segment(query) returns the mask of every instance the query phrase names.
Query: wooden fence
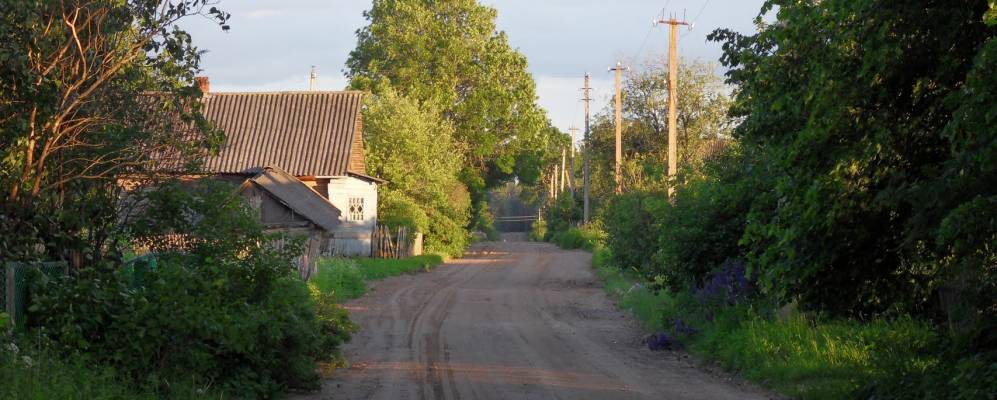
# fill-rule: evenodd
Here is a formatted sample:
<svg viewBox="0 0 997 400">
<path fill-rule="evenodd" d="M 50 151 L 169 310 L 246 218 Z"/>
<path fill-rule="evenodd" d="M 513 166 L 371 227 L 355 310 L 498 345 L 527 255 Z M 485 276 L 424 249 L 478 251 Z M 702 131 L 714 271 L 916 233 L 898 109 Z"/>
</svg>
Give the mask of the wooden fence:
<svg viewBox="0 0 997 400">
<path fill-rule="evenodd" d="M 372 258 L 400 258 L 416 256 L 422 254 L 423 235 L 419 232 L 411 232 L 405 227 L 400 227 L 394 232 L 386 226 L 382 225 L 378 225 L 375 229 L 372 239 Z"/>
</svg>

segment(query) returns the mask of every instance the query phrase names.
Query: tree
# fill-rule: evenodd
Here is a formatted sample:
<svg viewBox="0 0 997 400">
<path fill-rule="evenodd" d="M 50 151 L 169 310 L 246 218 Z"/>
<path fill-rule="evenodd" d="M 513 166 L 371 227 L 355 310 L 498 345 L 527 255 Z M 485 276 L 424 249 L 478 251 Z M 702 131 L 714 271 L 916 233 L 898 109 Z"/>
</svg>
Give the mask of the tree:
<svg viewBox="0 0 997 400">
<path fill-rule="evenodd" d="M 426 233 L 427 248 L 458 256 L 467 242 L 466 226 L 469 219 L 470 201 L 460 199 L 466 190 L 458 178 L 464 164 L 460 144 L 453 139 L 454 130 L 450 122 L 443 119 L 434 107 L 400 95 L 391 88 L 386 88 L 377 95 L 369 98 L 364 112 L 365 140 L 368 168 L 376 175 L 388 181 L 379 191 L 381 220 L 391 225 L 402 225 Z"/>
<path fill-rule="evenodd" d="M 625 190 L 660 190 L 664 188 L 667 160 L 667 67 L 663 62 L 648 61 L 642 69 L 633 72 L 624 80 L 622 89 L 623 109 L 623 177 Z M 692 61 L 679 64 L 678 138 L 680 174 L 687 175 L 697 171 L 709 146 L 715 141 L 730 137 L 733 122 L 727 116 L 730 100 L 721 78 L 716 75 L 712 64 Z M 613 105 L 609 104 L 596 118 L 592 128 L 592 144 L 589 154 L 592 158 L 592 178 L 594 198 L 605 199 L 613 195 L 615 188 L 613 173 L 614 168 L 615 128 L 613 124 Z"/>
<path fill-rule="evenodd" d="M 483 199 L 485 188 L 508 179 L 515 170 L 517 158 L 522 151 L 533 148 L 541 141 L 548 125 L 543 112 L 536 104 L 535 84 L 527 69 L 526 59 L 509 45 L 506 35 L 495 28 L 496 11 L 473 0 L 375 0 L 370 11 L 365 12 L 369 25 L 358 31 L 358 44 L 348 59 L 346 72 L 353 88 L 378 92 L 390 86 L 405 96 L 434 107 L 455 129 L 454 136 L 465 162 L 462 180 L 475 195 Z"/>
<path fill-rule="evenodd" d="M 784 300 L 800 299 L 803 305 L 837 314 L 864 315 L 890 309 L 917 311 L 929 306 L 940 269 L 951 262 L 952 248 L 935 246 L 940 217 L 963 201 L 950 201 L 947 186 L 951 194 L 974 195 L 964 205 L 984 205 L 994 192 L 968 187 L 989 188 L 985 154 L 993 134 L 980 124 L 986 91 L 962 90 L 968 82 L 984 83 L 982 75 L 966 80 L 975 62 L 988 63 L 984 45 L 995 32 L 982 21 L 988 6 L 984 0 L 937 3 L 932 1 L 905 2 L 833 0 L 817 2 L 768 1 L 762 14 L 777 8 L 775 25 L 760 24 L 760 33 L 748 37 L 721 29 L 710 37 L 725 43 L 723 61 L 730 68 L 729 83 L 736 85 L 734 115 L 744 119 L 734 132 L 747 148 L 767 149 L 776 176 L 771 183 L 776 206 L 753 207 L 744 239 L 753 269 L 760 272 L 764 289 Z M 992 225 L 979 225 L 982 241 L 993 237 Z M 962 181 L 942 182 L 936 177 L 945 172 Z M 976 156 L 962 156 L 971 142 Z M 992 246 L 970 246 L 992 254 Z M 980 175 L 962 175 L 975 170 Z"/>
<path fill-rule="evenodd" d="M 27 1 L 1 0 L 0 9 L 0 95 L 0 185 L 4 198 L 3 231 L 22 231 L 26 235 L 4 239 L 4 252 L 14 257 L 35 257 L 38 242 L 54 249 L 53 240 L 80 239 L 79 233 L 86 232 L 95 250 L 107 236 L 105 228 L 114 222 L 114 183 L 117 177 L 158 168 L 152 157 L 166 154 L 178 167 L 187 165 L 199 152 L 218 144 L 222 135 L 212 131 L 198 112 L 198 91 L 193 82 L 200 54 L 191 42 L 191 37 L 174 23 L 192 14 L 212 18 L 224 28 L 229 15 L 211 6 L 209 0 L 127 1 L 82 0 L 56 2 L 37 0 Z M 187 135 L 177 135 L 178 128 L 186 128 Z"/>
</svg>

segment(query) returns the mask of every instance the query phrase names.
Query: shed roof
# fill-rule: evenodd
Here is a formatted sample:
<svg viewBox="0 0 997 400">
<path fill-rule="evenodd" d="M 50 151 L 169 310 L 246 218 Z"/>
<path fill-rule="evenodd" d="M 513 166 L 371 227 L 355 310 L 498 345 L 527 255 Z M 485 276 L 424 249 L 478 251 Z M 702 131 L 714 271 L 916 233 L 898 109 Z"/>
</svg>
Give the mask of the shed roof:
<svg viewBox="0 0 997 400">
<path fill-rule="evenodd" d="M 226 140 L 218 155 L 208 157 L 204 162 L 205 173 L 246 173 L 264 166 L 277 166 L 294 176 L 345 176 L 349 173 L 365 174 L 362 141 L 362 122 L 361 118 L 362 92 L 351 91 L 333 92 L 310 92 L 233 93 L 213 92 L 204 96 L 204 116 L 226 133 Z"/>
<path fill-rule="evenodd" d="M 327 231 L 334 231 L 340 224 L 339 218 L 341 214 L 340 210 L 334 206 L 317 192 L 286 171 L 276 167 L 266 167 L 255 176 L 249 180 L 285 204 L 293 211 L 306 218 Z"/>
</svg>

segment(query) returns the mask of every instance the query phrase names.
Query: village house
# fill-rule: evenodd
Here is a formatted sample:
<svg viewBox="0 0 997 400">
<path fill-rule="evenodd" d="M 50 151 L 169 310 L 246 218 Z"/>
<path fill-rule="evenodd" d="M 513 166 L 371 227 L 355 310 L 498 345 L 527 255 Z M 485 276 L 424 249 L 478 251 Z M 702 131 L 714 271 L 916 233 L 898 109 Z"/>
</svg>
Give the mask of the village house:
<svg viewBox="0 0 997 400">
<path fill-rule="evenodd" d="M 238 185 L 240 194 L 258 211 L 266 228 L 271 231 L 307 235 L 309 242 L 304 264 L 313 265 L 313 260 L 320 255 L 355 256 L 367 257 L 371 255 L 371 238 L 377 223 L 377 186 L 382 180 L 366 175 L 362 131 L 362 93 L 353 91 L 332 92 L 320 91 L 297 92 L 243 93 L 211 92 L 207 77 L 198 77 L 203 94 L 205 117 L 225 133 L 226 139 L 218 154 L 207 158 L 204 163 L 204 172 Z"/>
</svg>

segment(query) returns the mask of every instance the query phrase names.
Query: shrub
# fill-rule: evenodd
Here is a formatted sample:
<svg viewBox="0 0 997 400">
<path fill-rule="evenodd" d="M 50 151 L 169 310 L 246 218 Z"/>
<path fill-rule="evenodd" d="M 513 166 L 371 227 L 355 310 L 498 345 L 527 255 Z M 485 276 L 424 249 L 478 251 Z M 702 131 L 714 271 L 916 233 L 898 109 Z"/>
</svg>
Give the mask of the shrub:
<svg viewBox="0 0 997 400">
<path fill-rule="evenodd" d="M 564 249 L 582 249 L 592 251 L 605 240 L 605 234 L 595 225 L 576 227 L 569 228 L 567 231 L 555 233 L 551 241 L 555 243 L 560 247 Z"/>
<path fill-rule="evenodd" d="M 416 201 L 399 192 L 388 190 L 379 190 L 378 209 L 378 217 L 379 223 L 396 229 L 403 226 L 408 228 L 414 232 L 427 232 L 430 222 L 427 215 Z"/>
<path fill-rule="evenodd" d="M 531 228 L 529 234 L 530 240 L 535 241 L 544 241 L 548 233 L 547 224 L 544 219 L 539 219 L 531 224 Z"/>
<path fill-rule="evenodd" d="M 550 207 L 545 208 L 544 213 L 544 220 L 546 221 L 548 230 L 543 240 L 550 240 L 553 234 L 566 231 L 580 220 L 582 211 L 578 201 L 570 192 L 564 191 L 557 199 L 553 201 Z"/>
<path fill-rule="evenodd" d="M 656 274 L 657 268 L 649 256 L 656 252 L 658 248 L 659 229 L 653 218 L 652 210 L 666 206 L 667 194 L 656 192 L 628 192 L 612 198 L 602 210 L 601 220 L 606 232 L 606 244 L 613 254 L 615 264 L 623 268 L 635 268 L 644 276 L 650 278 Z"/>
<path fill-rule="evenodd" d="M 269 397 L 288 389 L 317 389 L 318 383 L 315 360 L 329 357 L 329 345 L 321 335 L 322 326 L 315 313 L 315 303 L 291 263 L 300 250 L 300 242 L 285 237 L 282 251 L 265 245 L 277 238 L 264 235 L 254 215 L 230 189 L 205 182 L 182 186 L 168 185 L 147 194 L 146 210 L 134 232 L 148 242 L 167 232 L 186 232 L 193 247 L 184 253 L 160 253 L 157 268 L 146 271 L 141 284 L 136 284 L 119 263 L 110 261 L 55 280 L 36 279 L 31 288 L 33 302 L 29 309 L 28 324 L 36 332 L 51 341 L 53 350 L 61 356 L 113 368 L 123 381 L 158 391 L 167 391 L 172 381 L 212 386 L 240 397 Z"/>
<path fill-rule="evenodd" d="M 486 201 L 480 201 L 475 208 L 475 217 L 473 223 L 473 227 L 477 230 L 483 232 L 488 240 L 494 241 L 499 239 L 499 234 L 494 225 L 494 217 L 492 214 Z"/>
<path fill-rule="evenodd" d="M 149 389 L 126 384 L 118 379 L 113 369 L 89 364 L 77 359 L 64 360 L 48 351 L 44 348 L 25 340 L 24 346 L 4 341 L 0 349 L 0 398 L 5 399 L 68 399 L 91 400 L 130 400 L 134 399 L 151 400 L 162 398 L 179 399 L 214 399 L 225 398 L 225 393 L 206 386 L 198 386 L 185 382 L 171 382 L 169 387 L 159 393 Z"/>
<path fill-rule="evenodd" d="M 655 274 L 662 276 L 671 289 L 678 290 L 702 283 L 716 267 L 728 259 L 743 258 L 745 252 L 738 244 L 745 231 L 746 216 L 753 202 L 758 196 L 755 176 L 749 176 L 748 170 L 757 175 L 759 168 L 749 168 L 746 158 L 729 149 L 724 155 L 709 160 L 702 165 L 703 174 L 690 177 L 686 183 L 677 189 L 672 203 L 659 203 L 651 209 L 654 219 L 659 226 L 656 250 L 654 254 Z"/>
<path fill-rule="evenodd" d="M 334 361 L 340 357 L 339 348 L 351 339 L 353 333 L 357 331 L 358 327 L 350 321 L 347 310 L 338 304 L 334 293 L 323 293 L 314 282 L 309 282 L 309 291 L 315 305 L 315 314 L 320 327 L 319 359 L 325 361 Z"/>
<path fill-rule="evenodd" d="M 353 259 L 341 258 L 323 258 L 318 263 L 318 273 L 311 281 L 322 293 L 335 296 L 336 300 L 343 301 L 360 297 L 366 292 L 366 288 L 365 278 L 357 262 Z"/>
</svg>

